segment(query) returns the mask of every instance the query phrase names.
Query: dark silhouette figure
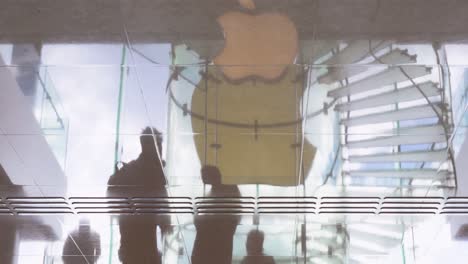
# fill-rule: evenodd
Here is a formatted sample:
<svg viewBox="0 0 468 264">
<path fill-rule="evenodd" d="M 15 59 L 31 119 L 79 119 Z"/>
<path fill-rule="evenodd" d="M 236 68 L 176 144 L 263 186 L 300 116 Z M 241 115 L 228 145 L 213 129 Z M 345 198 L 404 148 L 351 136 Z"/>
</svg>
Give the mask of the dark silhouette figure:
<svg viewBox="0 0 468 264">
<path fill-rule="evenodd" d="M 1 251 L 0 252 L 0 263 L 14 263 L 14 257 L 16 248 L 17 238 L 16 234 L 17 230 L 15 223 L 16 222 L 6 221 L 2 223 L 0 234 L 1 232 L 0 247 Z M 7 186 L 12 186 L 14 185 L 10 179 L 8 175 L 0 163 L 0 185 Z M 22 191 L 16 195 L 22 196 Z"/>
<path fill-rule="evenodd" d="M 264 232 L 256 230 L 253 230 L 248 233 L 247 240 L 246 244 L 247 256 L 243 258 L 241 264 L 276 264 L 272 256 L 265 255 L 263 252 Z"/>
<path fill-rule="evenodd" d="M 0 163 L 0 185 L 13 185 L 13 184 L 10 179 L 6 172 Z"/>
<path fill-rule="evenodd" d="M 168 196 L 165 186 L 167 182 L 163 170 L 164 162 L 160 158 L 160 153 L 162 153 L 162 136 L 156 129 L 148 127 L 143 130 L 140 140 L 142 152 L 137 159 L 128 163 L 124 164 L 122 168 L 116 170 L 115 174 L 110 177 L 108 183 L 109 186 L 139 186 L 151 189 L 152 193 L 156 192 L 159 198 L 167 198 Z M 163 236 L 172 230 L 169 228 L 170 220 L 167 216 L 160 216 L 139 218 L 138 216 L 127 215 L 123 215 L 119 217 L 120 241 L 119 258 L 122 263 L 127 264 L 139 263 L 144 264 L 157 264 L 162 262 L 161 254 L 158 250 L 157 239 L 157 226 L 159 225 Z"/>
<path fill-rule="evenodd" d="M 232 260 L 233 238 L 236 228 L 240 221 L 240 217 L 235 215 L 203 215 L 195 217 L 195 226 L 197 231 L 192 254 L 192 264 L 230 264 Z M 211 192 L 207 197 L 240 197 L 240 192 L 237 186 L 233 185 L 225 185 L 221 184 L 221 176 L 218 168 L 211 166 L 205 166 L 202 170 L 202 178 L 204 182 L 212 185 Z"/>
<path fill-rule="evenodd" d="M 169 232 L 168 223 L 167 218 L 160 219 L 146 218 L 140 218 L 129 216 L 121 216 L 119 221 L 121 238 L 119 252 L 118 252 L 120 261 L 125 264 L 141 263 L 142 264 L 158 264 L 162 263 L 162 253 L 158 250 L 157 239 L 157 225 L 159 225 L 163 236 Z M 161 223 L 161 220 L 166 220 L 166 223 Z"/>
<path fill-rule="evenodd" d="M 6 226 L 3 222 L 2 224 L 3 226 L 0 231 L 2 235 L 2 237 L 0 240 L 0 246 L 1 250 L 0 255 L 0 263 L 6 263 L 10 264 L 15 263 L 14 260 L 17 239 L 16 236 L 16 231 L 17 233 L 16 226 L 12 223 L 7 223 Z"/>
<path fill-rule="evenodd" d="M 136 185 L 149 187 L 149 186 L 163 189 L 167 182 L 164 176 L 163 168 L 164 162 L 160 160 L 160 155 L 162 152 L 162 138 L 161 133 L 154 128 L 147 127 L 142 131 L 142 135 L 140 137 L 140 141 L 142 152 L 137 159 L 127 163 L 123 163 L 123 167 L 120 169 L 116 169 L 115 175 L 112 175 L 108 181 L 108 185 Z"/>
<path fill-rule="evenodd" d="M 82 263 L 84 259 L 77 257 L 83 254 L 86 258 L 88 263 L 92 264 L 97 262 L 101 254 L 100 239 L 100 235 L 96 232 L 91 230 L 88 219 L 81 219 L 78 229 L 70 233 L 64 245 L 62 256 L 63 262 L 66 264 Z"/>
</svg>

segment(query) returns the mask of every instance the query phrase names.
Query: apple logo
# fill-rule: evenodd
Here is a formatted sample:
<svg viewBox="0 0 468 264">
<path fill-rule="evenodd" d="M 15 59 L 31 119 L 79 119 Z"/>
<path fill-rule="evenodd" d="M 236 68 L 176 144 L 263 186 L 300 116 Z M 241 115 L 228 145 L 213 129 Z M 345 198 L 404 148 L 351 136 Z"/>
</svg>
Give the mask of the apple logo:
<svg viewBox="0 0 468 264">
<path fill-rule="evenodd" d="M 273 80 L 281 77 L 288 65 L 293 63 L 298 51 L 298 33 L 295 25 L 287 16 L 273 12 L 257 14 L 256 15 L 235 11 L 224 14 L 218 18 L 218 22 L 224 31 L 225 45 L 222 51 L 214 60 L 214 64 L 219 66 L 227 78 L 231 80 L 241 80 L 250 77 L 258 77 L 268 80 Z M 252 0 L 238 0 L 245 9 L 254 10 L 255 6 Z"/>
<path fill-rule="evenodd" d="M 302 66 L 292 65 L 297 54 L 299 41 L 296 27 L 288 17 L 274 12 L 257 14 L 229 11 L 219 17 L 218 21 L 224 29 L 225 41 L 224 49 L 214 60 L 216 67 L 207 67 L 193 92 L 190 104 L 191 113 L 192 136 L 201 166 L 216 166 L 221 175 L 221 183 L 230 185 L 247 184 L 266 184 L 280 186 L 296 186 L 303 183 L 314 161 L 317 148 L 305 139 L 302 143 L 302 121 L 299 115 L 299 111 L 306 74 Z M 255 6 L 251 0 L 239 0 L 245 9 L 254 10 Z"/>
</svg>

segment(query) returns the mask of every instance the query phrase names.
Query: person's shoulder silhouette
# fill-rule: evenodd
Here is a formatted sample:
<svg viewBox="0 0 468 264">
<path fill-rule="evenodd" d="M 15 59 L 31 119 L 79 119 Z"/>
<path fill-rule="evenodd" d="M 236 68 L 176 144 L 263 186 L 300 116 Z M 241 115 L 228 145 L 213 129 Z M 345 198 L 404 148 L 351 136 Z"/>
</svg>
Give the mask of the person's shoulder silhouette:
<svg viewBox="0 0 468 264">
<path fill-rule="evenodd" d="M 4 169 L 0 163 L 0 185 L 13 185 L 13 184 L 9 177 Z"/>
<path fill-rule="evenodd" d="M 147 127 L 142 132 L 140 136 L 140 142 L 142 151 L 138 158 L 128 163 L 124 163 L 120 169 L 116 169 L 116 172 L 109 178 L 108 185 L 133 185 L 158 187 L 162 187 L 166 185 L 166 181 L 163 170 L 164 162 L 160 157 L 162 152 L 162 135 L 156 128 Z"/>
<path fill-rule="evenodd" d="M 222 215 L 201 215 L 195 217 L 194 222 L 196 229 L 196 234 L 192 256 L 192 264 L 228 264 L 232 262 L 233 239 L 237 226 L 240 221 L 240 215 L 230 214 Z M 240 192 L 238 186 L 234 185 L 226 185 L 222 184 L 220 170 L 214 166 L 204 166 L 201 171 L 203 183 L 212 185 L 209 193 L 206 197 L 215 198 L 213 197 L 223 198 L 221 197 L 235 198 L 240 197 Z"/>
<path fill-rule="evenodd" d="M 228 197 L 233 198 L 240 197 L 241 195 L 240 191 L 237 185 L 228 185 L 222 184 L 221 179 L 221 174 L 218 167 L 209 165 L 204 165 L 201 170 L 202 179 L 203 183 L 211 185 L 211 190 L 208 196 L 213 197 Z"/>
</svg>

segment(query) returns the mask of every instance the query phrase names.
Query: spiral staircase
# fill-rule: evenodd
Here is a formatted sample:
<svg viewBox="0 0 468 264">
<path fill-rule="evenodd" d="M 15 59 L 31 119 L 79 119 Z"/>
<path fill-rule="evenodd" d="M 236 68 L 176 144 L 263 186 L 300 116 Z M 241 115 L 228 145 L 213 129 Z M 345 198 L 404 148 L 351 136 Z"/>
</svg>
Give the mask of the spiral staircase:
<svg viewBox="0 0 468 264">
<path fill-rule="evenodd" d="M 378 186 L 382 184 L 398 187 L 403 195 L 415 195 L 414 189 L 422 189 L 421 195 L 428 189 L 432 190 L 450 189 L 455 187 L 455 176 L 448 142 L 452 128 L 449 102 L 446 98 L 442 83 L 438 83 L 439 76 L 437 67 L 427 67 L 417 63 L 417 54 L 411 54 L 406 50 L 398 48 L 396 44 L 390 41 L 353 41 L 346 44 L 339 44 L 327 52 L 325 48 L 314 47 L 318 51 L 313 59 L 314 63 L 326 66 L 327 70 L 317 78 L 317 82 L 330 88 L 328 97 L 339 101 L 334 108 L 340 116 L 342 156 L 345 165 L 343 169 L 341 183 L 355 187 Z M 324 43 L 323 47 L 330 47 L 330 43 Z"/>
<path fill-rule="evenodd" d="M 317 79 L 311 86 L 318 85 L 327 90 L 328 105 L 334 104 L 333 109 L 339 118 L 340 136 L 338 175 L 333 175 L 335 179 L 322 186 L 319 192 L 313 195 L 345 196 L 349 197 L 364 196 L 398 196 L 405 197 L 446 195 L 457 186 L 450 145 L 450 136 L 452 128 L 450 100 L 444 81 L 443 67 L 427 66 L 418 60 L 418 55 L 424 58 L 427 54 L 418 54 L 418 50 L 410 52 L 401 45 L 392 41 L 376 41 L 360 40 L 347 42 L 327 41 L 313 41 L 308 45 L 304 45 L 305 58 L 316 72 Z M 344 215 L 336 215 L 340 223 L 349 223 L 338 229 L 323 223 L 320 235 L 309 238 L 306 234 L 298 236 L 308 241 L 303 259 L 315 263 L 381 263 L 387 256 L 391 248 L 398 250 L 409 226 L 417 224 L 420 218 L 410 217 L 410 224 L 407 218 L 396 217 L 382 218 L 362 217 L 357 224 Z M 193 45 L 189 45 L 191 49 L 199 50 Z M 434 50 L 435 56 L 438 60 L 438 51 Z"/>
<path fill-rule="evenodd" d="M 337 103 L 334 108 L 338 115 L 341 134 L 340 147 L 343 167 L 335 182 L 336 186 L 331 186 L 327 192 L 343 196 L 367 195 L 410 196 L 445 195 L 456 186 L 454 167 L 450 147 L 450 133 L 452 129 L 450 108 L 443 82 L 443 73 L 441 69 L 418 64 L 418 54 L 411 54 L 392 41 L 354 41 L 343 43 L 329 42 L 316 42 L 311 60 L 312 64 L 323 65 L 316 68 L 320 72 L 316 83 L 328 88 L 328 97 Z M 381 263 L 390 248 L 400 246 L 407 227 L 401 219 L 393 218 L 383 222 L 376 222 L 368 218 L 364 218 L 357 224 L 348 224 L 346 229 L 350 239 L 346 254 L 350 258 L 344 263 Z"/>
</svg>

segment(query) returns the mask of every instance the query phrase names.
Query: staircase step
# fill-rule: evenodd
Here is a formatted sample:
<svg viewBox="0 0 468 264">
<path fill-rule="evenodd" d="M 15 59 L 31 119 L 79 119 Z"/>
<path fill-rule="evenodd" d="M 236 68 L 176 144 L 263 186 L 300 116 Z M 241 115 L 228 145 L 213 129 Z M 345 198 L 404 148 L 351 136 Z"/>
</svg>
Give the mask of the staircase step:
<svg viewBox="0 0 468 264">
<path fill-rule="evenodd" d="M 344 87 L 339 88 L 328 92 L 328 96 L 336 98 L 359 93 L 365 92 L 371 90 L 380 88 L 384 86 L 393 84 L 398 82 L 407 81 L 407 77 L 401 72 L 400 67 L 413 79 L 419 77 L 430 74 L 432 69 L 424 66 L 393 66 L 381 72 L 364 79 L 354 82 Z"/>
<path fill-rule="evenodd" d="M 403 120 L 409 120 L 420 119 L 424 118 L 437 117 L 437 115 L 434 110 L 430 105 L 421 105 L 423 106 L 418 106 L 395 110 L 372 114 L 351 118 L 342 120 L 340 123 L 346 126 L 355 126 L 372 124 L 390 122 L 398 121 Z M 439 114 L 441 114 L 440 108 L 437 104 L 433 104 Z"/>
<path fill-rule="evenodd" d="M 368 66 L 360 65 L 352 65 L 350 66 L 345 66 L 335 67 L 329 68 L 328 73 L 318 78 L 318 83 L 329 84 L 349 78 L 360 73 L 364 72 L 370 68 Z M 380 57 L 379 56 L 379 61 L 375 60 L 368 64 L 380 64 L 382 63 L 391 65 L 408 63 L 412 63 L 416 62 L 416 56 L 412 56 L 408 54 L 407 50 L 395 49 Z"/>
<path fill-rule="evenodd" d="M 348 261 L 347 263 L 352 264 L 367 264 L 369 263 L 369 259 L 365 256 L 361 256 L 351 255 L 353 256 L 349 256 Z"/>
<path fill-rule="evenodd" d="M 357 232 L 371 234 L 377 236 L 391 238 L 395 239 L 399 239 L 403 236 L 404 232 L 403 233 L 404 228 L 399 224 L 379 224 L 367 223 L 363 223 L 361 224 L 349 224 L 347 228 L 349 233 L 350 232 Z"/>
<path fill-rule="evenodd" d="M 348 255 L 351 256 L 357 257 L 360 256 L 376 256 L 387 255 L 388 253 L 383 250 L 380 250 L 367 248 L 364 246 L 354 244 L 356 243 L 350 242 L 349 252 Z"/>
<path fill-rule="evenodd" d="M 442 125 L 435 125 L 433 126 L 421 126 L 405 128 L 395 129 L 388 131 L 380 133 L 383 135 L 390 135 L 388 136 L 379 136 L 374 138 L 363 140 L 354 141 L 348 142 L 345 146 L 349 148 L 365 148 L 376 147 L 393 146 L 405 144 L 405 145 L 444 142 L 446 139 Z"/>
<path fill-rule="evenodd" d="M 342 112 L 358 110 L 386 105 L 410 101 L 419 99 L 424 98 L 420 91 L 413 85 L 393 91 L 387 92 L 380 94 L 349 102 L 341 104 L 335 106 L 335 110 Z M 418 85 L 427 97 L 437 96 L 441 94 L 441 89 L 437 88 L 437 84 L 429 81 Z"/>
<path fill-rule="evenodd" d="M 377 177 L 396 178 L 400 178 L 415 179 L 413 178 L 422 179 L 426 179 L 445 178 L 450 175 L 450 171 L 439 171 L 436 169 L 399 169 L 397 170 L 354 170 L 345 172 L 346 176 L 357 177 Z"/>
<path fill-rule="evenodd" d="M 337 255 L 327 256 L 325 253 L 324 255 L 314 256 L 309 256 L 307 259 L 307 263 L 316 264 L 320 263 L 323 264 L 341 264 L 345 263 L 344 258 L 346 257 L 342 256 L 335 256 Z M 288 260 L 288 261 L 281 262 L 281 260 L 276 260 L 277 258 L 276 256 L 275 259 L 276 263 L 306 263 L 299 260 L 302 258 L 298 258 L 298 260 L 293 262 Z"/>
<path fill-rule="evenodd" d="M 445 160 L 447 157 L 447 152 L 446 148 L 441 150 L 433 151 L 424 151 L 404 152 L 400 152 L 388 154 L 359 155 L 349 156 L 348 160 L 351 162 L 361 163 L 382 162 L 436 162 Z"/>
<path fill-rule="evenodd" d="M 340 65 L 353 63 L 361 60 L 369 56 L 370 56 L 369 49 L 369 42 L 366 40 L 356 40 L 358 41 L 353 41 L 348 44 L 345 48 L 324 62 L 322 64 L 333 65 Z M 373 41 L 371 45 L 374 53 L 375 53 L 386 47 L 393 43 L 391 41 Z"/>
<path fill-rule="evenodd" d="M 400 242 L 400 239 L 392 237 L 388 237 L 374 234 L 372 233 L 364 232 L 357 230 L 348 230 L 349 235 L 352 240 L 355 239 L 368 241 L 372 241 L 372 242 L 384 247 L 392 247 L 396 245 Z"/>
<path fill-rule="evenodd" d="M 386 187 L 381 186 L 377 186 L 372 188 L 365 187 L 352 185 L 350 186 L 346 186 L 342 187 L 338 186 L 325 185 L 318 189 L 314 196 L 329 196 L 352 197 L 374 197 L 384 195 L 391 195 L 394 190 Z"/>
<path fill-rule="evenodd" d="M 324 255 L 328 253 L 328 249 L 330 248 L 335 249 L 339 249 L 342 245 L 337 243 L 336 240 L 331 243 L 328 243 L 328 241 L 323 241 L 314 239 L 310 239 L 307 244 L 308 249 L 309 253 L 313 254 L 314 255 Z"/>
</svg>

